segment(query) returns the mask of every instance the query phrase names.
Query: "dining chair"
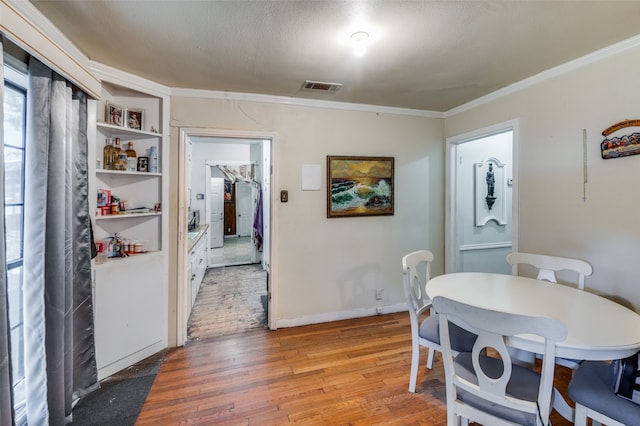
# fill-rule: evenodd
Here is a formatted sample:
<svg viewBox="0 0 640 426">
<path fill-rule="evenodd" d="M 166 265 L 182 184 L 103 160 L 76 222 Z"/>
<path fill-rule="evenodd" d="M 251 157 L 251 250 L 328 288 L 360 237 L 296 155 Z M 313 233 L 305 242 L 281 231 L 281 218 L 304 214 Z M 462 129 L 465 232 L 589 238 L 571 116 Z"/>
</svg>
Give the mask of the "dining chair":
<svg viewBox="0 0 640 426">
<path fill-rule="evenodd" d="M 574 271 L 577 275 L 577 279 L 575 283 L 580 290 L 584 290 L 585 284 L 585 277 L 590 276 L 593 272 L 592 266 L 587 262 L 580 259 L 552 256 L 539 254 L 518 252 L 513 252 L 506 256 L 507 262 L 514 267 L 514 275 L 516 266 L 522 264 L 531 265 L 537 269 L 537 275 L 536 279 L 557 283 L 558 281 L 556 273 L 560 271 Z M 582 360 L 559 358 L 555 361 L 558 364 L 575 370 Z"/>
<path fill-rule="evenodd" d="M 428 348 L 427 368 L 432 370 L 435 351 L 442 351 L 440 344 L 438 315 L 431 308 L 431 302 L 424 293 L 426 285 L 430 276 L 430 265 L 433 260 L 433 252 L 426 250 L 420 250 L 407 254 L 402 258 L 403 278 L 403 284 L 410 317 L 412 340 L 412 356 L 409 389 L 410 393 L 415 391 L 421 346 Z M 454 351 L 469 351 L 473 346 L 476 336 L 460 327 L 454 326 L 451 331 L 452 346 Z M 428 313 L 429 315 L 422 319 Z"/>
<path fill-rule="evenodd" d="M 564 340 L 567 335 L 566 325 L 555 319 L 494 311 L 473 306 L 438 296 L 432 300 L 434 309 L 439 313 L 441 343 L 445 370 L 447 413 L 447 425 L 452 426 L 471 421 L 486 425 L 548 425 L 552 404 L 556 343 Z M 518 334 L 529 334 L 540 337 L 544 343 L 544 355 L 540 372 L 514 363 L 505 342 L 508 337 Z M 478 337 L 471 352 L 461 352 L 455 357 L 451 349 L 449 322 L 475 333 Z"/>
<path fill-rule="evenodd" d="M 600 361 L 585 361 L 578 368 L 573 375 L 568 388 L 568 395 L 575 403 L 575 426 L 587 426 L 587 418 L 592 419 L 592 425 L 603 423 L 609 426 L 626 426 L 640 424 L 640 405 L 614 394 L 609 362 Z"/>
<path fill-rule="evenodd" d="M 513 252 L 506 256 L 507 262 L 514 267 L 514 275 L 515 273 L 515 266 L 522 264 L 527 264 L 536 268 L 538 272 L 536 278 L 539 280 L 544 280 L 556 283 L 558 282 L 556 272 L 567 270 L 577 273 L 577 285 L 579 289 L 584 290 L 586 276 L 590 276 L 593 272 L 592 266 L 586 261 L 579 259 L 561 257 L 530 253 Z"/>
</svg>

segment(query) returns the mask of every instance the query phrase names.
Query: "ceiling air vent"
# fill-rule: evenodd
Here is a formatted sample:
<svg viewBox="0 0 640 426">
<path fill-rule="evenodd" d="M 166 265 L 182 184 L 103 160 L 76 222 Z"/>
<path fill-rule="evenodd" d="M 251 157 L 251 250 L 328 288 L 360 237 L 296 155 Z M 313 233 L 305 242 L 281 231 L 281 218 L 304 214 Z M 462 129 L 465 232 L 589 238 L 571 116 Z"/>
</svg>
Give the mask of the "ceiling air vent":
<svg viewBox="0 0 640 426">
<path fill-rule="evenodd" d="M 327 92 L 335 92 L 339 90 L 343 85 L 339 83 L 334 83 L 315 81 L 307 80 L 303 83 L 302 88 L 306 90 L 315 90 Z"/>
</svg>

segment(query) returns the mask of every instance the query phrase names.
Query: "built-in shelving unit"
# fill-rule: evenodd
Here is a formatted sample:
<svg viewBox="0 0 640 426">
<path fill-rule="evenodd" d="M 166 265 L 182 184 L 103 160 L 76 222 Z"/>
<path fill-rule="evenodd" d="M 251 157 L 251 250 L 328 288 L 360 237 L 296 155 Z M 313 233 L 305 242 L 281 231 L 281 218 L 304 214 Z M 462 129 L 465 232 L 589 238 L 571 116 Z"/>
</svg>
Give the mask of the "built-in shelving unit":
<svg viewBox="0 0 640 426">
<path fill-rule="evenodd" d="M 99 380 L 108 376 L 168 347 L 168 264 L 167 259 L 168 219 L 163 209 L 168 204 L 168 121 L 169 91 L 162 86 L 96 63 L 94 71 L 102 83 L 101 99 L 91 102 L 95 109 L 90 113 L 89 156 L 97 160 L 90 170 L 91 209 L 95 240 L 105 242 L 117 234 L 125 241 L 139 243 L 143 246 L 138 253 L 104 259 L 94 265 L 94 289 L 96 356 Z M 120 138 L 122 148 L 126 149 L 130 140 L 138 156 L 148 156 L 152 146 L 158 153 L 158 172 L 111 170 L 103 169 L 103 150 L 108 138 Z M 120 106 L 124 112 L 128 109 L 143 112 L 141 130 L 107 123 L 106 112 L 108 104 Z M 112 212 L 98 207 L 98 194 L 100 190 L 109 191 L 123 202 L 124 211 Z"/>
</svg>

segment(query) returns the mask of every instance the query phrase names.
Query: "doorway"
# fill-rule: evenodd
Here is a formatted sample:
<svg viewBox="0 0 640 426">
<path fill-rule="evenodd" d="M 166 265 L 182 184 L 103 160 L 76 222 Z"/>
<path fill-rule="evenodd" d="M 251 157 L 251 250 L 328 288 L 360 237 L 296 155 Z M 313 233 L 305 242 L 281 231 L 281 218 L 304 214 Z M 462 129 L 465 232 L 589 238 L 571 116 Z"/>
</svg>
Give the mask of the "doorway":
<svg viewBox="0 0 640 426">
<path fill-rule="evenodd" d="M 516 248 L 517 216 L 514 212 L 517 205 L 517 180 L 513 179 L 517 172 L 516 159 L 518 124 L 515 120 L 447 139 L 447 199 L 445 247 L 446 256 L 445 267 L 446 272 L 490 272 L 511 274 L 511 267 L 506 261 L 506 255 Z"/>
<path fill-rule="evenodd" d="M 207 220 L 209 241 L 208 267 L 236 266 L 259 263 L 262 257 L 260 222 L 262 215 L 260 198 L 262 193 L 260 170 L 256 161 L 250 161 L 249 152 L 246 144 L 244 154 L 240 151 L 240 156 L 247 156 L 246 161 L 234 161 L 206 160 L 205 167 L 204 216 Z M 213 139 L 199 139 L 198 143 L 211 144 L 209 143 L 224 144 L 227 140 Z M 210 155 L 211 150 L 197 150 Z M 251 141 L 246 143 L 260 143 Z M 261 154 L 259 149 L 256 155 Z"/>
<path fill-rule="evenodd" d="M 271 249 L 272 239 L 271 232 L 272 154 L 275 143 L 275 134 L 195 128 L 180 128 L 180 166 L 178 195 L 179 199 L 179 216 L 178 221 L 181 235 L 186 234 L 186 219 L 192 212 L 197 210 L 201 219 L 200 224 L 215 225 L 211 207 L 212 192 L 220 191 L 220 188 L 211 188 L 212 167 L 205 164 L 212 161 L 216 163 L 251 162 L 258 170 L 255 176 L 253 194 L 260 194 L 260 206 L 256 207 L 260 213 L 260 239 L 259 256 L 251 258 L 248 263 L 257 261 L 267 276 L 265 284 L 268 293 L 267 302 L 267 325 L 273 329 L 272 313 L 276 302 L 271 296 L 272 292 Z M 187 277 L 188 245 L 182 236 L 179 241 L 177 312 L 177 345 L 183 345 L 187 339 L 188 311 L 186 292 L 188 285 Z M 249 159 L 233 157 L 232 151 L 248 152 Z M 253 228 L 253 221 L 240 220 L 243 232 L 248 228 Z M 206 144 L 213 154 L 202 155 L 201 150 Z M 222 195 L 225 191 L 225 183 L 223 178 Z M 246 205 L 242 205 L 241 210 L 246 212 Z M 218 216 L 224 224 L 224 211 L 222 217 Z M 241 188 L 241 192 L 246 192 L 246 188 Z M 212 246 L 207 242 L 208 250 Z"/>
</svg>

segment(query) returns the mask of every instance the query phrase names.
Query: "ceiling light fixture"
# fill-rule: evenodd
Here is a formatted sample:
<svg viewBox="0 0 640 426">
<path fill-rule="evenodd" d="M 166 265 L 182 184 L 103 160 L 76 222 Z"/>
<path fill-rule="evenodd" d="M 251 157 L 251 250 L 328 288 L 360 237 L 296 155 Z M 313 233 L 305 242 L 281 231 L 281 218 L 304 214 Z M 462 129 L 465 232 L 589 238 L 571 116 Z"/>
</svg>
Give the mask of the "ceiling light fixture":
<svg viewBox="0 0 640 426">
<path fill-rule="evenodd" d="M 369 33 L 362 31 L 358 31 L 351 34 L 350 39 L 352 46 L 354 55 L 358 57 L 364 56 L 369 43 L 369 37 L 370 39 Z"/>
</svg>

